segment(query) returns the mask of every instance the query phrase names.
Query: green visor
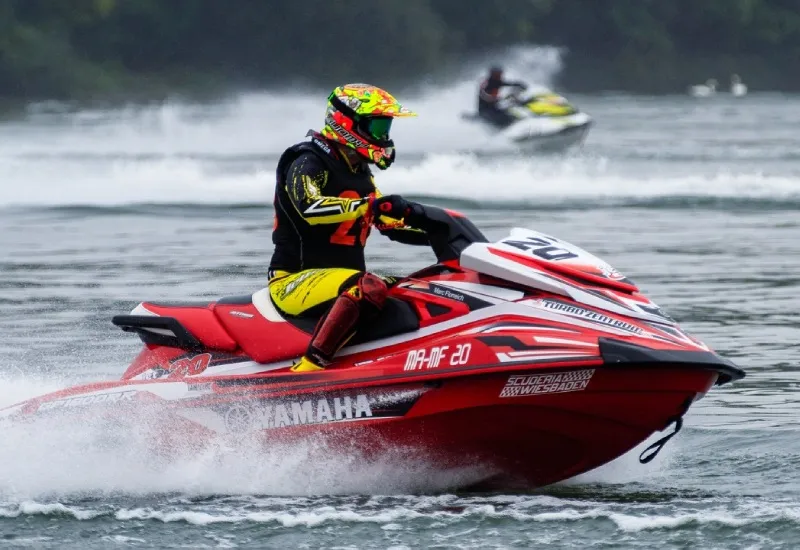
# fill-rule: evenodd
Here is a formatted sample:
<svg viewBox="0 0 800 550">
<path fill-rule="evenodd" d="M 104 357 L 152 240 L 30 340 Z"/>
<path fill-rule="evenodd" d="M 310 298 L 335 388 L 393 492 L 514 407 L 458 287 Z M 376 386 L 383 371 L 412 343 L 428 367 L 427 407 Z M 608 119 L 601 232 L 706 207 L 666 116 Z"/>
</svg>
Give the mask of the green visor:
<svg viewBox="0 0 800 550">
<path fill-rule="evenodd" d="M 389 141 L 390 130 L 392 123 L 392 117 L 368 117 L 361 120 L 359 124 L 361 131 L 378 141 Z"/>
</svg>

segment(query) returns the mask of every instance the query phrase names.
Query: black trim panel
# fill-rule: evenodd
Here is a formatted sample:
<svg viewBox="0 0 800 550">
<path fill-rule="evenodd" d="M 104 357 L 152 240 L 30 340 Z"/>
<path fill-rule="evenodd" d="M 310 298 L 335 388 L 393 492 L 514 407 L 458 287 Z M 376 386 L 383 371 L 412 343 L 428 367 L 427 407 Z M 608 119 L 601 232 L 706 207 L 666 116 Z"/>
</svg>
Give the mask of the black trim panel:
<svg viewBox="0 0 800 550">
<path fill-rule="evenodd" d="M 530 345 L 525 343 L 515 336 L 507 335 L 482 335 L 475 338 L 489 346 L 496 346 L 509 347 L 515 351 L 540 350 L 553 350 L 558 351 L 566 348 L 555 345 Z"/>
<path fill-rule="evenodd" d="M 658 350 L 610 338 L 602 337 L 598 339 L 600 352 L 607 366 L 629 366 L 633 363 L 640 365 L 669 365 L 694 366 L 698 368 L 714 370 L 720 373 L 716 383 L 720 385 L 738 380 L 745 376 L 745 372 L 730 361 L 719 356 L 713 352 L 681 350 Z"/>
<path fill-rule="evenodd" d="M 112 318 L 112 324 L 120 327 L 124 331 L 137 333 L 145 344 L 149 344 L 181 348 L 188 351 L 199 351 L 205 349 L 200 341 L 194 336 L 176 319 L 171 317 L 136 315 L 117 315 Z M 165 335 L 146 330 L 150 328 L 170 330 L 175 336 Z"/>
</svg>

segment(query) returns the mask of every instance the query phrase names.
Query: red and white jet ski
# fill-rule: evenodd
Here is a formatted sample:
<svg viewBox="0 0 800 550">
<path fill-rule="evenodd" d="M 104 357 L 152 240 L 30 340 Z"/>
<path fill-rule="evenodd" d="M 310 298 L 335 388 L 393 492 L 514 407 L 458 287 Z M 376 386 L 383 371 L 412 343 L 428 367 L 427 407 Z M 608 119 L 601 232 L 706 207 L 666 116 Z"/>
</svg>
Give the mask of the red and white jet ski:
<svg viewBox="0 0 800 550">
<path fill-rule="evenodd" d="M 140 336 L 145 346 L 119 381 L 83 385 L 39 397 L 0 411 L 0 418 L 19 420 L 68 415 L 108 415 L 131 423 L 147 411 L 158 410 L 159 440 L 166 444 L 188 440 L 194 443 L 221 438 L 257 437 L 268 443 L 314 437 L 328 445 L 359 449 L 367 455 L 401 447 L 444 469 L 480 464 L 486 473 L 482 483 L 497 488 L 542 486 L 586 472 L 627 452 L 654 433 L 676 423 L 676 432 L 689 405 L 713 387 L 742 378 L 744 373 L 684 331 L 629 280 L 605 262 L 571 244 L 535 231 L 515 228 L 508 237 L 491 244 L 471 222 L 459 214 L 425 206 L 426 228 L 439 262 L 394 284 L 385 312 L 337 355 L 336 363 L 324 371 L 296 374 L 287 369 L 304 352 L 316 318 L 286 318 L 274 307 L 267 289 L 210 303 L 164 304 L 143 302 L 128 315 L 114 316 L 113 323 Z M 669 435 L 651 447 L 647 461 L 659 450 Z"/>
</svg>

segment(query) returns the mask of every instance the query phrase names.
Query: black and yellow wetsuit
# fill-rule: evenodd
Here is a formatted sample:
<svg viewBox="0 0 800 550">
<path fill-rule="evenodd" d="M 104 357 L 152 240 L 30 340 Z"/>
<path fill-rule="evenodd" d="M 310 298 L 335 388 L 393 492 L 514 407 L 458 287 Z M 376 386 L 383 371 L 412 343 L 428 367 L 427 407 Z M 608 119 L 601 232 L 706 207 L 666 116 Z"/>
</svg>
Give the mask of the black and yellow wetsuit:
<svg viewBox="0 0 800 550">
<path fill-rule="evenodd" d="M 366 270 L 364 248 L 371 229 L 369 215 L 369 196 L 380 197 L 368 165 L 362 162 L 351 164 L 345 154 L 318 134 L 311 133 L 312 140 L 288 148 L 279 160 L 274 204 L 275 218 L 272 238 L 275 248 L 270 265 L 270 294 L 276 306 L 286 314 L 298 316 L 316 311 L 350 288 Z M 428 245 L 428 239 L 423 231 L 403 227 L 380 231 L 388 238 L 407 244 Z"/>
</svg>

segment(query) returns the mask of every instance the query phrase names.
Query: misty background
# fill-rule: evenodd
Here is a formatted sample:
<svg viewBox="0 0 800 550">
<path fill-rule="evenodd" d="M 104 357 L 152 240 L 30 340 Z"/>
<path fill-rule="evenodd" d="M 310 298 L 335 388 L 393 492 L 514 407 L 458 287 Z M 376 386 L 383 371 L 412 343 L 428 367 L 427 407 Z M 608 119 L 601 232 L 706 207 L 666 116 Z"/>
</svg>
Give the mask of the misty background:
<svg viewBox="0 0 800 550">
<path fill-rule="evenodd" d="M 297 85 L 329 88 L 347 81 L 373 81 L 384 85 L 413 87 L 421 82 L 444 82 L 461 72 L 467 59 L 502 63 L 504 48 L 513 45 L 550 46 L 558 50 L 563 66 L 554 84 L 576 93 L 612 90 L 645 93 L 682 93 L 687 85 L 714 77 L 723 83 L 732 72 L 741 74 L 753 90 L 800 90 L 800 0 L 523 0 L 384 0 L 368 2 L 329 1 L 187 0 L 0 0 L 0 97 L 21 99 L 79 99 L 156 97 L 175 92 L 202 94 L 257 88 L 283 89 Z"/>
</svg>

